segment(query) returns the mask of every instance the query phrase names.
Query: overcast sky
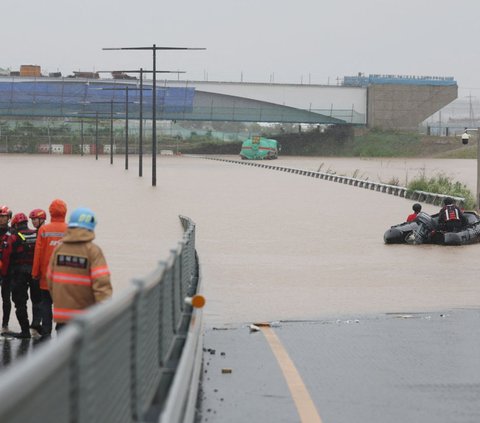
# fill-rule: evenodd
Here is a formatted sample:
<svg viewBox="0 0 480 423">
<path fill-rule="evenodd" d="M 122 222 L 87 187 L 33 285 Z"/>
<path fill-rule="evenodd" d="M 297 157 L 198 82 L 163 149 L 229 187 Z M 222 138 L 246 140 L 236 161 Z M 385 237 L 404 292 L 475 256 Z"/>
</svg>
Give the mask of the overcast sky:
<svg viewBox="0 0 480 423">
<path fill-rule="evenodd" d="M 159 46 L 204 47 L 206 51 L 158 52 L 157 69 L 187 71 L 180 79 L 237 81 L 267 82 L 336 84 L 337 78 L 358 73 L 454 76 L 461 90 L 458 97 L 469 94 L 480 97 L 480 0 L 329 0 L 180 0 L 167 2 L 159 0 L 45 0 L 21 0 L 4 3 L 0 28 L 2 44 L 0 67 L 18 70 L 21 64 L 40 64 L 44 73 L 59 71 L 65 76 L 77 70 L 81 71 L 151 68 L 151 53 L 132 51 L 102 51 L 102 47 Z"/>
</svg>

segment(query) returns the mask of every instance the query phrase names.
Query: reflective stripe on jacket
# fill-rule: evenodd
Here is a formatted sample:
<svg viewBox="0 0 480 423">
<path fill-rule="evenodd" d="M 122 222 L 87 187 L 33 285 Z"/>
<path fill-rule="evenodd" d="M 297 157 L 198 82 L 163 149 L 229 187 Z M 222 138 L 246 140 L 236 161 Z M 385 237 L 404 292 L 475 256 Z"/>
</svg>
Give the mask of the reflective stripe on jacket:
<svg viewBox="0 0 480 423">
<path fill-rule="evenodd" d="M 459 210 L 457 206 L 453 205 L 448 205 L 446 206 L 445 207 L 444 214 L 444 219 L 445 221 L 460 220 Z"/>
<path fill-rule="evenodd" d="M 52 253 L 56 246 L 60 244 L 63 237 L 67 229 L 67 225 L 64 220 L 64 217 L 52 217 L 52 223 L 42 225 L 38 230 L 33 263 L 32 272 L 32 278 L 40 278 L 40 288 L 48 291 L 46 276 L 48 264 Z"/>
<path fill-rule="evenodd" d="M 85 310 L 65 309 L 64 309 L 53 307 L 53 318 L 57 321 L 65 321 L 69 320 L 74 317 L 85 312 Z"/>
<path fill-rule="evenodd" d="M 0 258 L 2 261 L 1 273 L 5 277 L 8 273 L 13 272 L 15 267 L 20 266 L 25 267 L 26 271 L 30 273 L 33 261 L 36 236 L 36 230 L 29 229 L 25 223 L 17 228 L 18 230 L 11 233 L 8 237 L 4 236 L 3 246 L 0 253 Z"/>
<path fill-rule="evenodd" d="M 47 273 L 47 280 L 54 307 L 54 319 L 58 322 L 65 322 L 83 310 L 95 304 L 108 298 L 112 295 L 112 287 L 110 281 L 110 272 L 102 251 L 93 241 L 94 233 L 82 228 L 69 228 L 60 245 L 56 247 L 51 257 Z"/>
</svg>

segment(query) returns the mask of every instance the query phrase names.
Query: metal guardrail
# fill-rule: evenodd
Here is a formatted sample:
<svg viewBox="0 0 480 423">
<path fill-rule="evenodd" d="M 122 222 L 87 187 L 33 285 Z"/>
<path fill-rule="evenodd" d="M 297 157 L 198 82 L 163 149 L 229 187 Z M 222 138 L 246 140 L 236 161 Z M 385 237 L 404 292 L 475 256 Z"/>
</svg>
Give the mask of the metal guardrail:
<svg viewBox="0 0 480 423">
<path fill-rule="evenodd" d="M 453 198 L 460 206 L 464 205 L 465 199 L 462 197 L 456 197 L 448 195 L 427 192 L 415 190 L 412 191 L 405 187 L 387 184 L 345 176 L 330 173 L 306 170 L 272 165 L 257 161 L 251 161 L 226 159 L 215 157 L 210 157 L 202 156 L 206 159 L 221 161 L 281 171 L 340 183 L 381 192 L 417 201 L 436 205 L 440 205 L 446 197 Z"/>
<path fill-rule="evenodd" d="M 198 292 L 200 280 L 198 260 L 195 249 L 195 225 L 188 217 L 179 216 L 185 232 L 183 238 L 166 262 L 160 262 L 157 268 L 146 278 L 133 281 L 132 287 L 105 303 L 96 305 L 83 315 L 69 323 L 57 337 L 35 349 L 35 353 L 14 363 L 2 373 L 0 380 L 0 422 L 5 423 L 53 422 L 58 423 L 76 423 L 193 422 L 201 364 L 202 339 L 201 335 L 202 309 L 194 309 L 184 300 Z"/>
</svg>

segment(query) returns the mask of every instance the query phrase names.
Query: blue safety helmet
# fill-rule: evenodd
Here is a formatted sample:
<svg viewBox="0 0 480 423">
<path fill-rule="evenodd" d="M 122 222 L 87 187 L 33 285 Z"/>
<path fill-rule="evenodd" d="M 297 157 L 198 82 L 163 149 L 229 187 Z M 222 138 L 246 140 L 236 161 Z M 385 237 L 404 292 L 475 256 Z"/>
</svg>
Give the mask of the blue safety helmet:
<svg viewBox="0 0 480 423">
<path fill-rule="evenodd" d="M 88 208 L 81 207 L 74 210 L 71 214 L 69 219 L 68 228 L 84 228 L 90 231 L 94 231 L 97 221 L 94 212 Z"/>
</svg>

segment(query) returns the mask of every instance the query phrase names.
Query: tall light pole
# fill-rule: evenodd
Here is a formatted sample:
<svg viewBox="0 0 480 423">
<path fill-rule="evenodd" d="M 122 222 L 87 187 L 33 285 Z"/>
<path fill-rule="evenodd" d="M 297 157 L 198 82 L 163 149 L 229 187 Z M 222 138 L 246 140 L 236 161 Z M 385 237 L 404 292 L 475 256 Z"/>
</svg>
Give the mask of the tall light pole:
<svg viewBox="0 0 480 423">
<path fill-rule="evenodd" d="M 465 128 L 465 130 L 461 137 L 464 145 L 468 144 L 470 137 L 469 132 L 473 131 L 477 131 L 477 175 L 476 196 L 475 198 L 476 202 L 476 206 L 477 210 L 480 210 L 480 128 Z"/>
<path fill-rule="evenodd" d="M 129 91 L 134 90 L 142 90 L 142 88 L 129 87 L 127 84 L 125 87 L 102 88 L 99 89 L 104 90 L 125 90 L 125 169 L 128 170 L 128 160 L 129 140 L 128 138 L 129 134 L 129 128 L 128 124 L 129 116 L 129 110 L 128 106 L 129 102 Z"/>
<path fill-rule="evenodd" d="M 147 70 L 141 68 L 138 70 L 120 70 L 112 72 L 112 74 L 115 72 L 123 74 L 134 73 L 140 73 L 140 96 L 139 125 L 139 177 L 143 177 L 143 89 L 143 73 L 153 73 L 153 71 Z M 156 70 L 155 74 L 162 73 L 177 73 L 175 74 L 186 73 L 183 71 L 174 71 Z M 151 90 L 150 88 L 146 88 L 146 90 Z"/>
<path fill-rule="evenodd" d="M 113 164 L 113 115 L 114 103 L 113 98 L 110 102 L 110 164 Z"/>
<path fill-rule="evenodd" d="M 81 125 L 81 156 L 85 155 L 84 154 L 84 133 L 83 118 L 82 118 L 80 123 Z"/>
<path fill-rule="evenodd" d="M 477 210 L 480 210 L 480 128 L 476 128 L 477 134 L 477 177 L 476 196 L 476 200 Z"/>
<path fill-rule="evenodd" d="M 159 47 L 153 44 L 153 46 L 141 47 L 131 47 L 109 48 L 103 48 L 103 50 L 151 50 L 153 54 L 153 82 L 152 105 L 152 186 L 156 186 L 156 118 L 156 50 L 205 50 L 205 48 L 197 48 L 175 47 Z"/>
<path fill-rule="evenodd" d="M 99 116 L 98 111 L 96 111 L 95 128 L 95 155 L 97 161 L 98 159 L 98 114 Z"/>
<path fill-rule="evenodd" d="M 143 70 L 144 69 L 140 68 L 140 100 L 139 123 L 139 177 L 143 177 Z"/>
<path fill-rule="evenodd" d="M 128 84 L 125 88 L 126 97 L 125 100 L 125 111 L 126 115 L 125 124 L 125 169 L 128 170 L 128 160 L 129 146 L 129 142 L 128 135 L 129 137 L 128 115 L 129 111 L 128 106 L 129 89 Z"/>
<path fill-rule="evenodd" d="M 112 116 L 111 112 L 100 112 L 97 110 L 90 110 L 86 111 L 84 110 L 81 112 L 73 112 L 72 114 L 76 115 L 76 116 L 80 115 L 82 116 L 82 120 L 76 122 L 83 122 L 83 117 L 88 118 L 93 115 L 94 117 L 95 115 L 95 152 L 96 160 L 98 160 L 98 151 L 99 147 L 98 142 L 98 132 L 99 116 L 100 114 L 105 115 L 109 115 L 111 118 Z M 110 105 L 110 101 L 106 102 L 98 102 L 101 103 L 109 103 Z"/>
<path fill-rule="evenodd" d="M 110 158 L 110 164 L 113 164 L 113 124 L 114 108 L 114 104 L 118 104 L 119 103 L 123 104 L 125 102 L 120 102 L 112 100 L 108 101 L 102 101 L 92 102 L 89 104 L 109 104 L 110 106 Z M 103 89 L 105 88 L 100 88 Z"/>
</svg>

